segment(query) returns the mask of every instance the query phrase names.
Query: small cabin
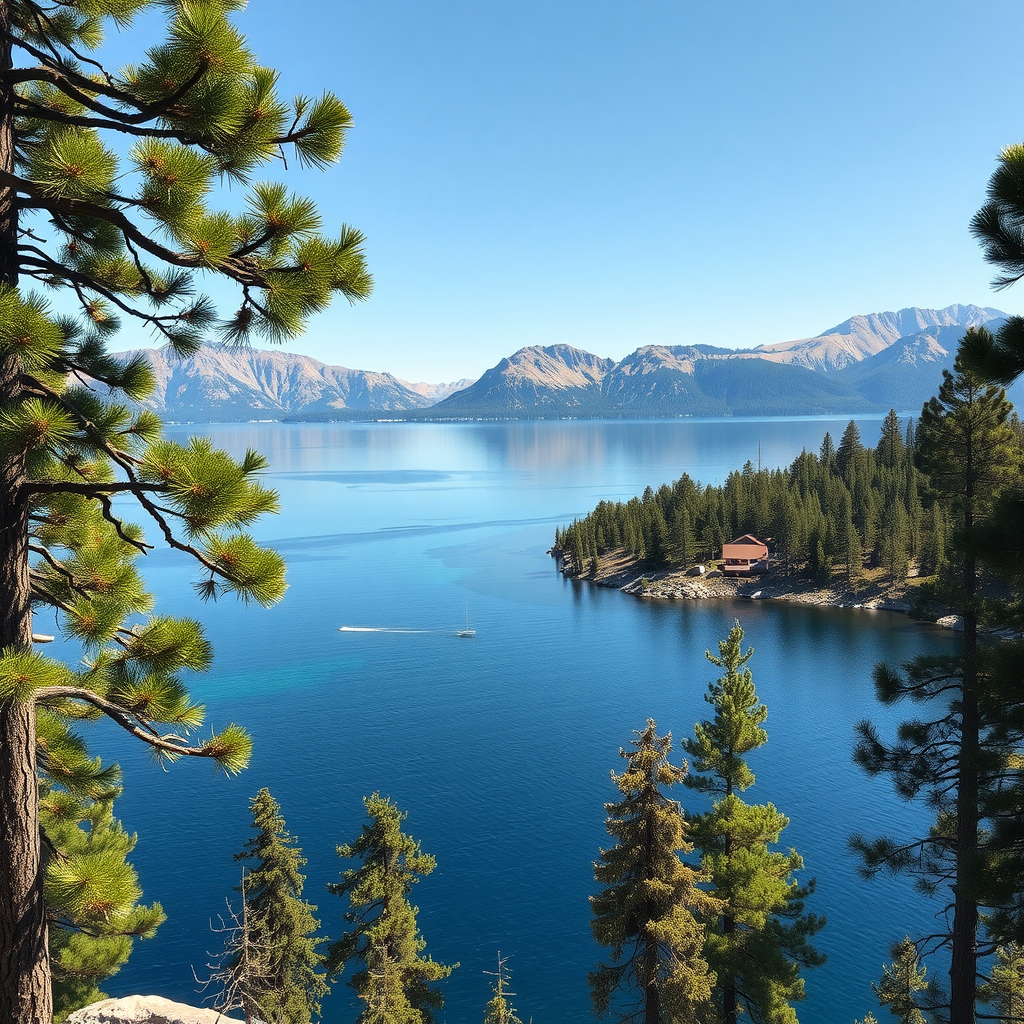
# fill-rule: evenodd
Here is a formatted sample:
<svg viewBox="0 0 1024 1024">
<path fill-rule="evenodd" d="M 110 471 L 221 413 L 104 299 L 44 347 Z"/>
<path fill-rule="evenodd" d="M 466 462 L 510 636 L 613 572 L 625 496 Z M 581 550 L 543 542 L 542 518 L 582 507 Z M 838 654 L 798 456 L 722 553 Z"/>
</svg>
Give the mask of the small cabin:
<svg viewBox="0 0 1024 1024">
<path fill-rule="evenodd" d="M 723 563 L 723 572 L 728 575 L 747 575 L 765 572 L 769 566 L 769 554 L 767 544 L 752 535 L 748 534 L 723 545 L 722 555 Z"/>
</svg>

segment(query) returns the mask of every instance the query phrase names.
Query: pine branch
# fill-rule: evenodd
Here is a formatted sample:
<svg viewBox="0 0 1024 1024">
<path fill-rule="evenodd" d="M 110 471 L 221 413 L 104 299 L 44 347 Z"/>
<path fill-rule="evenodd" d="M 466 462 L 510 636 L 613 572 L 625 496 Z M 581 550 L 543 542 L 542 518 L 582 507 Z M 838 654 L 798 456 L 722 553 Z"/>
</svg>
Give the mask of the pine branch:
<svg viewBox="0 0 1024 1024">
<path fill-rule="evenodd" d="M 70 700 L 83 702 L 95 707 L 126 731 L 159 751 L 184 756 L 210 757 L 215 755 L 204 747 L 189 746 L 187 739 L 173 734 L 157 735 L 155 729 L 131 715 L 122 708 L 86 688 L 69 686 L 51 686 L 39 688 L 32 696 L 38 704 L 53 700 Z"/>
<path fill-rule="evenodd" d="M 46 547 L 29 542 L 29 551 L 39 555 L 57 572 L 66 578 L 71 589 L 84 597 L 89 597 L 89 592 L 77 583 L 74 574 L 58 561 Z"/>
<path fill-rule="evenodd" d="M 120 210 L 84 200 L 68 198 L 57 198 L 46 196 L 41 188 L 28 180 L 0 168 L 0 184 L 30 196 L 33 202 L 19 202 L 22 209 L 40 209 L 49 212 L 64 213 L 73 217 L 94 218 L 113 225 L 141 249 L 169 264 L 189 269 L 199 269 L 201 264 L 198 258 L 174 251 L 154 241 L 138 227 Z M 242 274 L 243 266 L 224 270 L 237 280 L 258 284 L 259 280 L 252 273 Z M 241 276 L 235 277 L 229 269 L 237 271 Z"/>
<path fill-rule="evenodd" d="M 180 129 L 148 127 L 113 119 L 92 117 L 86 115 L 70 114 L 20 97 L 14 102 L 18 114 L 25 117 L 78 127 L 82 127 L 102 131 L 113 131 L 139 138 L 162 138 L 202 146 L 202 141 L 189 135 Z"/>
<path fill-rule="evenodd" d="M 51 259 L 33 246 L 22 246 L 18 248 L 22 252 L 34 252 L 38 254 L 37 258 L 22 258 L 22 266 L 34 267 L 47 278 L 62 278 L 71 284 L 84 308 L 88 311 L 89 301 L 82 293 L 82 289 L 93 291 L 109 301 L 124 312 L 146 322 L 166 335 L 169 333 L 165 322 L 188 322 L 187 313 L 169 314 L 151 314 L 137 308 L 124 301 L 117 293 L 101 285 L 93 278 L 73 270 Z"/>
<path fill-rule="evenodd" d="M 41 8 L 30 0 L 21 0 L 30 9 L 40 35 L 45 40 L 57 66 L 64 68 L 68 65 L 64 57 L 51 42 L 50 35 L 41 21 Z M 62 45 L 78 61 L 95 67 L 102 72 L 109 83 L 112 79 L 100 63 L 82 54 L 67 42 L 62 40 Z M 49 61 L 50 59 L 46 52 L 39 50 L 22 38 L 12 34 L 9 37 L 13 45 L 26 49 L 42 60 Z"/>
<path fill-rule="evenodd" d="M 77 483 L 73 481 L 33 481 L 25 484 L 25 490 L 32 494 L 44 494 L 63 493 L 76 494 L 91 498 L 98 498 L 102 495 L 107 495 L 128 492 L 135 494 L 142 492 L 162 492 L 170 490 L 167 484 L 145 484 L 134 481 L 121 481 L 90 483 Z"/>
<path fill-rule="evenodd" d="M 162 485 L 143 484 L 136 475 L 133 467 L 134 459 L 110 445 L 100 435 L 94 424 L 70 403 L 57 393 L 39 384 L 50 397 L 60 402 L 77 417 L 93 442 L 119 466 L 129 477 L 128 481 L 106 485 L 100 484 L 82 484 L 55 482 L 31 482 L 25 486 L 30 489 L 39 486 L 42 492 L 48 489 L 56 491 L 61 488 L 102 487 L 115 488 L 110 493 L 129 491 L 156 522 L 168 546 L 190 555 L 212 574 L 232 582 L 231 575 L 215 563 L 210 561 L 198 548 L 178 540 L 164 514 L 184 518 L 174 510 L 163 508 L 149 499 L 148 493 L 158 493 L 169 489 Z M 83 493 L 107 504 L 105 512 L 109 509 L 109 499 L 102 492 L 78 491 L 72 489 L 71 493 Z M 130 542 L 138 544 L 125 537 Z"/>
<path fill-rule="evenodd" d="M 0 77 L 15 84 L 30 82 L 45 82 L 52 85 L 69 98 L 111 121 L 125 125 L 138 125 L 167 113 L 190 90 L 199 83 L 209 70 L 209 61 L 201 59 L 197 70 L 186 82 L 163 99 L 152 103 L 142 103 L 132 93 L 109 86 L 105 87 L 85 76 L 77 75 L 64 65 L 59 70 L 49 67 L 14 69 Z M 138 108 L 138 113 L 130 113 L 96 101 L 91 93 L 101 93 Z M 40 59 L 46 59 L 41 51 L 25 46 Z"/>
</svg>

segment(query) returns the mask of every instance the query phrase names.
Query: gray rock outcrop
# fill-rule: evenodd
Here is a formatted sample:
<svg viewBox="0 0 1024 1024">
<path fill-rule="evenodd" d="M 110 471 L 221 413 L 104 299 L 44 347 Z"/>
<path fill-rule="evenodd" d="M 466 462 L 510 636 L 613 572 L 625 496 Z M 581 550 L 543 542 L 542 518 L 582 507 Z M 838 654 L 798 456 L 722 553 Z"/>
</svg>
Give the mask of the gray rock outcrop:
<svg viewBox="0 0 1024 1024">
<path fill-rule="evenodd" d="M 194 1007 L 157 996 L 146 996 L 135 995 L 103 1000 L 73 1012 L 66 1020 L 66 1024 L 227 1024 L 240 1018 L 230 1017 L 211 1009 Z"/>
</svg>

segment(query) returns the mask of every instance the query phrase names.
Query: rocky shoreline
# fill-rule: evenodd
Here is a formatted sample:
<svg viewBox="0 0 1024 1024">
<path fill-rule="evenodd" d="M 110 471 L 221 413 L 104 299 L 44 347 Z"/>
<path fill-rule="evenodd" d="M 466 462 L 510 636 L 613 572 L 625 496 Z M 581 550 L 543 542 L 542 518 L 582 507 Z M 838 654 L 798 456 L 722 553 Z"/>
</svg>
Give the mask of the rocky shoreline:
<svg viewBox="0 0 1024 1024">
<path fill-rule="evenodd" d="M 861 578 L 854 590 L 816 587 L 802 572 L 777 569 L 756 577 L 744 579 L 724 576 L 717 568 L 698 575 L 693 569 L 640 572 L 636 561 L 622 555 L 605 556 L 600 560 L 596 574 L 572 575 L 572 564 L 562 554 L 552 549 L 552 554 L 560 559 L 559 570 L 568 577 L 604 587 L 610 587 L 644 600 L 676 601 L 723 600 L 775 600 L 823 607 L 869 609 L 909 613 L 914 606 L 910 585 L 892 587 L 882 581 Z M 963 628 L 960 616 L 948 615 L 938 619 L 936 625 L 952 629 Z"/>
</svg>

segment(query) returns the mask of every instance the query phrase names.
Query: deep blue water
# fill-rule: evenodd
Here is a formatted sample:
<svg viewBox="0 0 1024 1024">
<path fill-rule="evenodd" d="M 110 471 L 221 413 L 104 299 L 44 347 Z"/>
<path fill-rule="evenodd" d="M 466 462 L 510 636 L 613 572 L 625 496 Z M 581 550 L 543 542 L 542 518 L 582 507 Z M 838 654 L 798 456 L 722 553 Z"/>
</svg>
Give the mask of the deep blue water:
<svg viewBox="0 0 1024 1024">
<path fill-rule="evenodd" d="M 649 716 L 681 738 L 707 713 L 702 694 L 717 672 L 703 657 L 739 618 L 756 652 L 750 666 L 769 712 L 769 743 L 750 759 L 758 780 L 748 799 L 774 802 L 792 821 L 782 839 L 801 853 L 819 888 L 807 907 L 830 918 L 818 941 L 830 962 L 807 976 L 808 999 L 798 1009 L 803 1024 L 853 1020 L 874 1006 L 870 988 L 892 940 L 932 928 L 934 911 L 901 880 L 860 881 L 845 842 L 852 831 L 920 830 L 923 812 L 894 801 L 885 783 L 864 778 L 850 762 L 854 722 L 867 715 L 890 731 L 901 714 L 875 704 L 869 675 L 875 661 L 902 662 L 928 647 L 948 649 L 952 637 L 887 613 L 751 603 L 653 604 L 561 578 L 547 553 L 555 528 L 605 498 L 624 499 L 685 473 L 712 484 L 746 461 L 785 465 L 804 447 L 816 449 L 826 428 L 838 439 L 845 420 L 804 419 L 598 423 L 239 425 L 171 429 L 174 436 L 205 432 L 232 452 L 255 446 L 271 459 L 267 482 L 281 491 L 283 513 L 260 524 L 257 535 L 287 556 L 291 589 L 275 609 L 201 604 L 189 590 L 195 572 L 183 557 L 158 550 L 143 565 L 161 611 L 201 617 L 218 652 L 214 668 L 192 686 L 216 727 L 235 720 L 252 729 L 257 747 L 251 768 L 236 779 L 214 774 L 204 762 L 177 763 L 165 771 L 110 725 L 94 730 L 94 748 L 125 767 L 126 787 L 116 812 L 140 838 L 134 857 L 148 899 L 160 899 L 170 919 L 106 988 L 114 995 L 142 991 L 197 1002 L 196 981 L 219 940 L 208 928 L 239 881 L 232 855 L 248 838 L 248 798 L 268 785 L 308 858 L 306 898 L 318 903 L 325 933 L 340 935 L 344 903 L 323 888 L 343 867 L 334 845 L 354 839 L 364 820 L 361 796 L 380 789 L 409 812 L 407 827 L 438 860 L 437 870 L 414 891 L 429 953 L 460 966 L 446 985 L 445 1021 L 479 1021 L 498 951 L 509 956 L 519 1016 L 539 1023 L 592 1021 L 585 977 L 600 955 L 588 928 L 593 859 L 607 838 L 602 804 L 616 795 L 608 776 L 621 765 L 617 752 Z M 343 984 L 324 1003 L 324 1021 L 351 1022 L 357 1013 Z M 341 625 L 438 631 L 422 633 L 339 633 Z M 478 633 L 473 641 L 454 637 L 467 608 Z M 875 443 L 879 420 L 859 420 L 865 443 Z"/>
</svg>

